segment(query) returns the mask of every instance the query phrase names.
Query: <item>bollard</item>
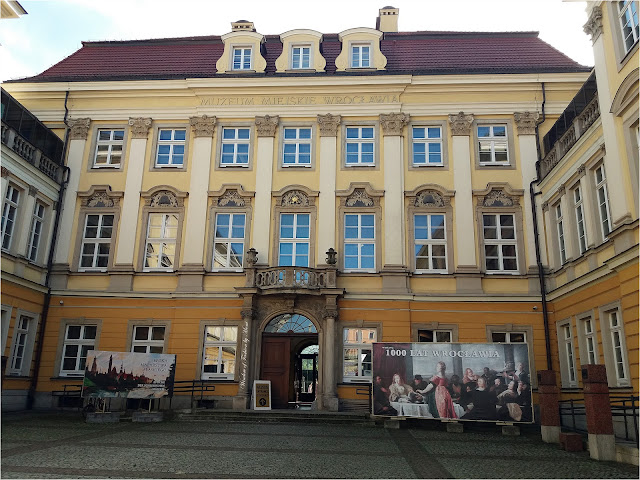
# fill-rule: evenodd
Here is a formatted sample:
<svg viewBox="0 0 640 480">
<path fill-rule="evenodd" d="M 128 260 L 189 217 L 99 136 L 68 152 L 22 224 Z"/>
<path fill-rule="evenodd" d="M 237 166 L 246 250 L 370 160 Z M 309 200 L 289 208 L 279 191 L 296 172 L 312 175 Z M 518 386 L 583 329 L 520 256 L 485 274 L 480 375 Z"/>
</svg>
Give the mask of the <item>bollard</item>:
<svg viewBox="0 0 640 480">
<path fill-rule="evenodd" d="M 556 383 L 556 376 L 554 371 L 550 370 L 543 370 L 538 372 L 537 376 L 538 380 L 538 395 L 540 410 L 541 432 L 542 440 L 547 443 L 560 443 L 560 438 L 561 426 L 559 408 L 559 390 Z"/>
<path fill-rule="evenodd" d="M 582 368 L 582 374 L 588 435 L 588 441 L 590 457 L 598 460 L 616 461 L 616 449 L 607 378 L 605 366 L 588 364 Z"/>
</svg>

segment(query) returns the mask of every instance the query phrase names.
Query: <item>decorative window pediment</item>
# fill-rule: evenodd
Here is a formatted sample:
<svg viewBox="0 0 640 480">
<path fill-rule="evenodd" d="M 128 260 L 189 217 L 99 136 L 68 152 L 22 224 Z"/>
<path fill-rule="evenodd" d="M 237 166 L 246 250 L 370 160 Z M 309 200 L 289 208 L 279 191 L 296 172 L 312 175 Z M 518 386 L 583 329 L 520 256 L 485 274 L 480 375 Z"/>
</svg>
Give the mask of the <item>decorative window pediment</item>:
<svg viewBox="0 0 640 480">
<path fill-rule="evenodd" d="M 111 208 L 119 206 L 119 203 L 124 194 L 123 192 L 116 192 L 112 191 L 110 186 L 106 185 L 98 185 L 90 187 L 92 188 L 85 192 L 78 192 L 78 195 L 81 199 L 81 204 L 83 207 L 102 208 Z"/>
<path fill-rule="evenodd" d="M 472 192 L 476 196 L 478 206 L 487 207 L 509 207 L 520 206 L 520 199 L 524 194 L 524 190 L 517 190 L 513 189 L 506 183 L 490 183 L 485 190 Z"/>
<path fill-rule="evenodd" d="M 300 185 L 293 185 L 275 194 L 277 206 L 286 207 L 311 207 L 315 206 L 315 198 L 318 196 L 319 192 L 314 191 Z"/>
<path fill-rule="evenodd" d="M 354 207 L 358 208 L 365 207 L 376 207 L 380 205 L 380 198 L 384 195 L 384 191 L 379 191 L 372 188 L 369 183 L 359 182 L 355 182 L 350 185 L 348 190 L 336 192 L 336 196 L 340 197 L 340 205 L 347 207 Z"/>
<path fill-rule="evenodd" d="M 220 190 L 213 192 L 209 192 L 209 196 L 213 198 L 213 205 L 220 207 L 247 207 L 250 203 L 250 199 L 254 196 L 254 192 L 246 192 L 241 184 L 229 184 L 223 186 Z"/>
<path fill-rule="evenodd" d="M 174 190 L 173 188 L 166 185 L 160 185 L 146 192 L 141 193 L 141 195 L 145 200 L 145 205 L 152 208 L 179 208 L 184 206 L 184 199 L 188 194 Z"/>
</svg>

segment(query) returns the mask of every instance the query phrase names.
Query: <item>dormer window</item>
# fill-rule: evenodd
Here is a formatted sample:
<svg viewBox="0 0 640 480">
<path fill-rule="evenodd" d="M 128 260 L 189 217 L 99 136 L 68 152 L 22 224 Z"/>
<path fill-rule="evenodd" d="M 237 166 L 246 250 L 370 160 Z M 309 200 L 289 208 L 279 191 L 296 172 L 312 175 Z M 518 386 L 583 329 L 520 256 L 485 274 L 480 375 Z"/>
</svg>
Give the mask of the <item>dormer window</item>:
<svg viewBox="0 0 640 480">
<path fill-rule="evenodd" d="M 234 47 L 233 52 L 233 61 L 232 70 L 252 70 L 252 51 L 251 47 Z"/>
<path fill-rule="evenodd" d="M 308 45 L 306 46 L 293 46 L 291 54 L 292 61 L 291 68 L 294 69 L 310 69 L 310 63 L 311 49 Z"/>
<path fill-rule="evenodd" d="M 350 61 L 351 68 L 369 68 L 371 65 L 371 57 L 370 53 L 371 47 L 367 44 L 357 44 L 351 46 L 351 63 Z"/>
</svg>

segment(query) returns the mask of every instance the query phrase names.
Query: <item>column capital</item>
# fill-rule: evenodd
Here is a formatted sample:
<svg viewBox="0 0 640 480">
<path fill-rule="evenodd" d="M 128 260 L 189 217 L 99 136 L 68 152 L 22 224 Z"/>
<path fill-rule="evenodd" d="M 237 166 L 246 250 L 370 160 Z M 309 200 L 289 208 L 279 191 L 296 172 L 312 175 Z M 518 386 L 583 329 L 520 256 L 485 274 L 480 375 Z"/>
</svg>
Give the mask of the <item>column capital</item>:
<svg viewBox="0 0 640 480">
<path fill-rule="evenodd" d="M 279 120 L 279 116 L 272 116 L 266 115 L 262 117 L 256 116 L 255 119 L 255 123 L 258 137 L 274 137 L 278 124 Z"/>
<path fill-rule="evenodd" d="M 241 311 L 241 316 L 244 321 L 249 321 L 250 323 L 254 317 L 255 313 L 254 309 L 250 308 L 243 308 Z"/>
<path fill-rule="evenodd" d="M 337 136 L 338 128 L 341 122 L 341 116 L 339 115 L 325 114 L 327 115 L 317 115 L 317 121 L 319 128 L 320 136 Z"/>
<path fill-rule="evenodd" d="M 514 118 L 517 127 L 517 131 L 519 135 L 535 135 L 535 130 L 536 124 L 540 116 L 538 112 L 514 112 Z"/>
<path fill-rule="evenodd" d="M 147 139 L 149 129 L 152 123 L 152 119 L 148 117 L 139 117 L 135 118 L 130 118 L 128 123 L 131 127 L 132 139 Z"/>
<path fill-rule="evenodd" d="M 190 117 L 190 124 L 195 137 L 213 137 L 214 131 L 215 131 L 216 117 L 212 116 L 203 115 L 201 116 Z"/>
<path fill-rule="evenodd" d="M 38 191 L 39 190 L 35 187 L 30 185 L 28 189 L 28 195 L 34 197 L 37 195 Z"/>
<path fill-rule="evenodd" d="M 87 140 L 91 119 L 89 118 L 79 118 L 75 119 L 69 119 L 68 123 L 70 127 L 70 131 L 69 140 Z"/>
<path fill-rule="evenodd" d="M 462 111 L 457 114 L 449 114 L 449 122 L 453 136 L 470 136 L 471 130 L 471 126 L 474 120 L 474 116 L 470 114 L 466 114 Z"/>
<path fill-rule="evenodd" d="M 592 43 L 595 43 L 598 38 L 603 30 L 602 15 L 602 11 L 600 6 L 594 6 L 592 9 L 588 20 L 583 27 L 584 32 L 591 36 Z"/>
<path fill-rule="evenodd" d="M 578 167 L 577 172 L 580 178 L 586 174 L 586 166 L 587 165 L 583 164 Z"/>
<path fill-rule="evenodd" d="M 4 166 L 0 167 L 0 173 L 1 177 L 6 178 L 10 175 L 10 171 Z"/>
<path fill-rule="evenodd" d="M 398 136 L 402 135 L 403 128 L 409 121 L 409 115 L 405 113 L 392 113 L 390 114 L 380 114 L 380 121 L 382 126 L 383 134 L 389 136 L 393 135 Z"/>
<path fill-rule="evenodd" d="M 338 317 L 338 312 L 337 307 L 329 306 L 322 309 L 322 316 L 325 320 L 330 318 L 334 320 Z"/>
</svg>

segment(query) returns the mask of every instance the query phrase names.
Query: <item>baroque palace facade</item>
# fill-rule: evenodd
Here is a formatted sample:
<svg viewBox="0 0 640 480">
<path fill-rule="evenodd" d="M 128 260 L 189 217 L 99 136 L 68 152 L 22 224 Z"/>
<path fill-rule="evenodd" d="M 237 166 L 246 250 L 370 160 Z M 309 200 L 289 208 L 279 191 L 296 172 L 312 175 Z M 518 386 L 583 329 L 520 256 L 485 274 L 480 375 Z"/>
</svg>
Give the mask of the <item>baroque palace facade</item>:
<svg viewBox="0 0 640 480">
<path fill-rule="evenodd" d="M 371 383 L 371 342 L 525 342 L 534 390 L 537 370 L 562 370 L 563 388 L 579 388 L 578 364 L 606 363 L 611 386 L 638 393 L 637 156 L 637 135 L 637 108 L 632 71 L 637 62 L 637 14 L 629 51 L 611 66 L 612 41 L 622 27 L 620 12 L 604 3 L 593 8 L 601 14 L 596 48 L 596 87 L 591 72 L 540 40 L 535 33 L 398 32 L 398 8 L 382 8 L 375 28 L 354 28 L 335 35 L 296 29 L 277 35 L 261 35 L 250 21 L 237 21 L 226 35 L 138 41 L 84 43 L 81 49 L 36 77 L 4 83 L 7 91 L 66 141 L 68 175 L 50 278 L 50 307 L 24 341 L 40 356 L 34 372 L 6 370 L 2 394 L 28 391 L 36 407 L 56 406 L 51 392 L 80 381 L 89 349 L 177 354 L 176 380 L 208 379 L 217 382 L 210 398 L 218 408 L 247 409 L 253 379 L 271 379 L 276 408 L 303 399 L 326 411 L 352 407 L 363 399 L 357 387 Z M 14 356 L 19 316 L 4 292 L 13 280 L 4 271 L 19 260 L 18 245 L 3 249 L 3 327 L 9 364 Z M 9 189 L 24 191 L 18 171 L 9 166 L 2 179 L 3 206 L 10 203 Z M 609 113 L 609 106 L 623 88 L 618 108 Z M 572 145 L 565 137 L 575 128 Z"/>
</svg>

